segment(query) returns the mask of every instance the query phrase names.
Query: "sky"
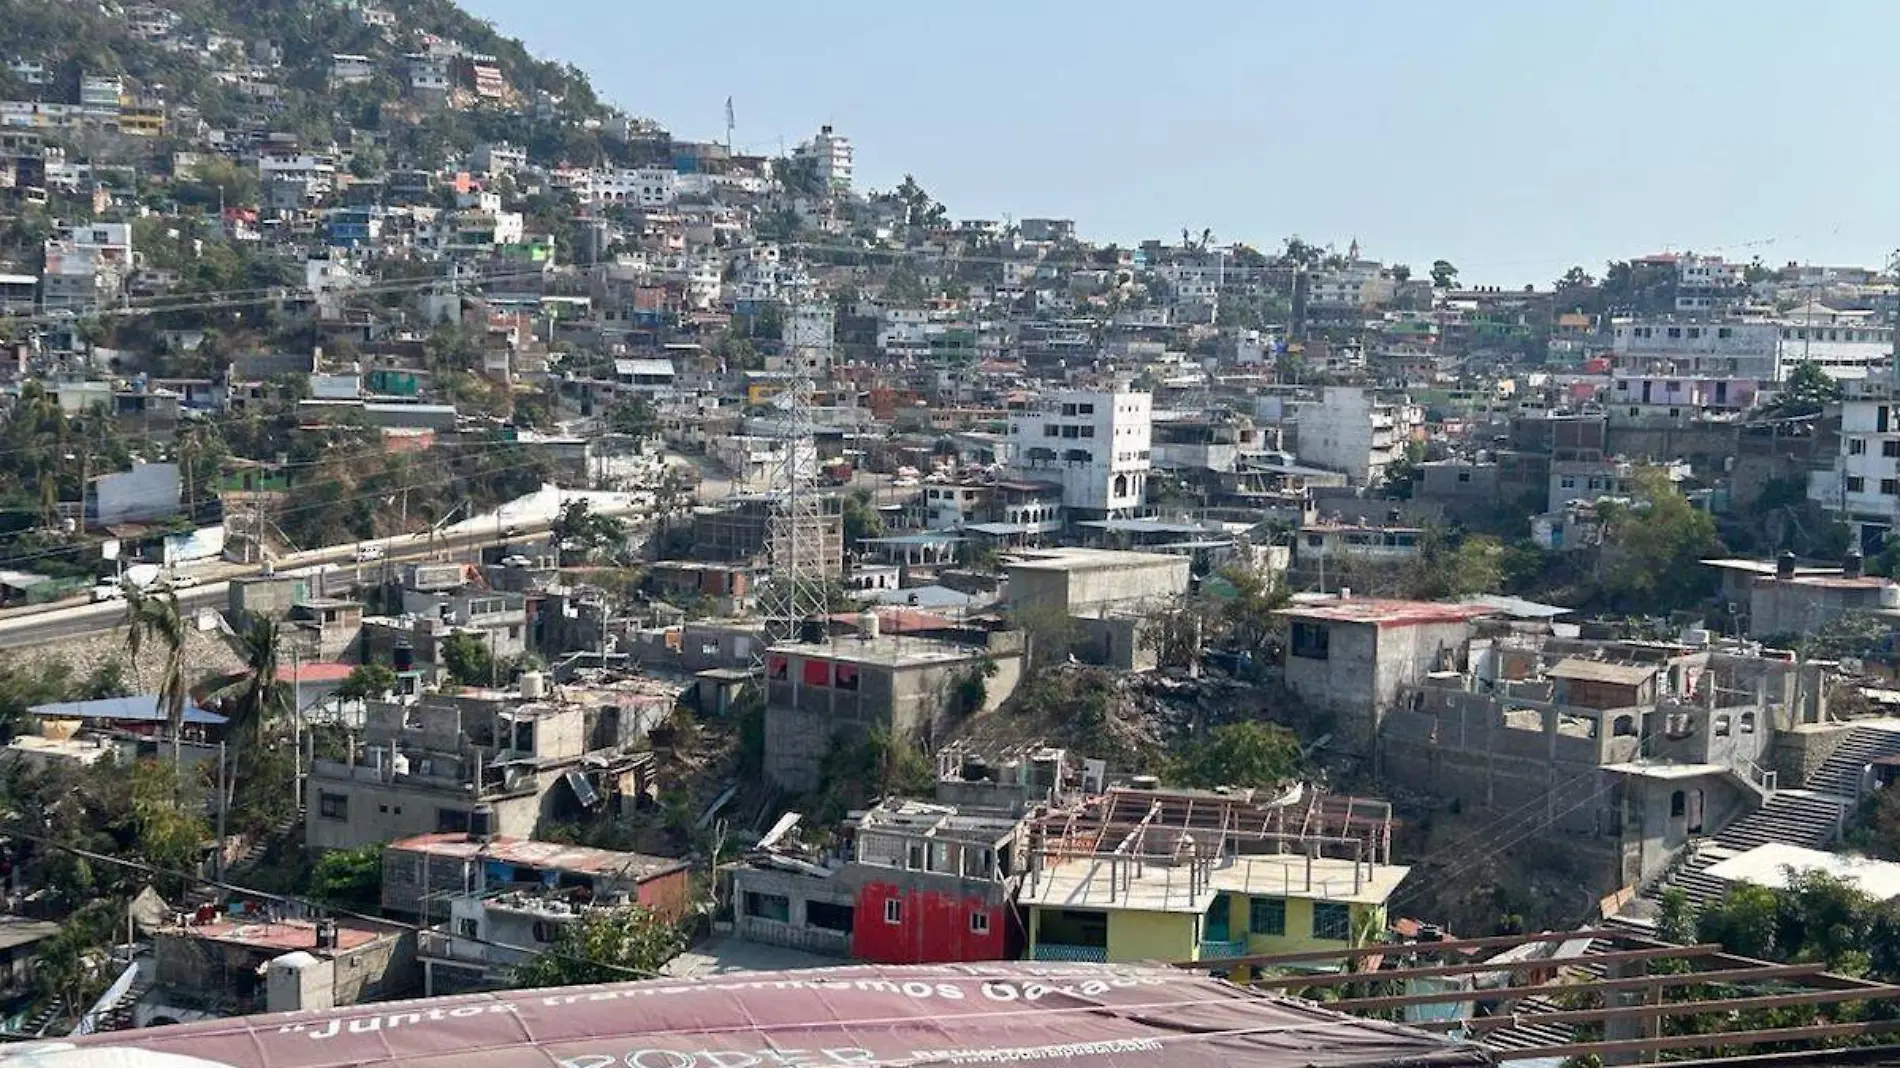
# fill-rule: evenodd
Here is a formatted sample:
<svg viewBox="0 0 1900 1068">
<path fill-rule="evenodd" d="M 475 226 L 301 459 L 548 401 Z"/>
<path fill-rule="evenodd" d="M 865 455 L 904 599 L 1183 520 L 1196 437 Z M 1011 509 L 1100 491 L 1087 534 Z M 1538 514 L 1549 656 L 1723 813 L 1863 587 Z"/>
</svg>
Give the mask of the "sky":
<svg viewBox="0 0 1900 1068">
<path fill-rule="evenodd" d="M 1566 6 L 1526 0 L 1465 0 L 1461 4 L 1291 0 L 961 0 L 955 3 L 849 0 L 653 4 L 618 0 L 462 0 L 540 56 L 579 65 L 605 99 L 687 138 L 724 139 L 725 100 L 733 98 L 739 150 L 775 154 L 831 124 L 855 143 L 859 188 L 890 188 L 910 173 L 957 218 L 1071 217 L 1086 238 L 1125 243 L 1211 229 L 1216 239 L 1275 249 L 1289 234 L 1423 270 L 1440 257 L 1458 265 L 1464 284 L 1547 284 L 1574 263 L 1600 275 L 1604 261 L 1665 250 L 1713 253 L 1730 259 L 1880 265 L 1900 242 L 1900 114 L 1891 56 L 1900 41 L 1900 5 L 1886 0 L 1606 0 Z"/>
</svg>

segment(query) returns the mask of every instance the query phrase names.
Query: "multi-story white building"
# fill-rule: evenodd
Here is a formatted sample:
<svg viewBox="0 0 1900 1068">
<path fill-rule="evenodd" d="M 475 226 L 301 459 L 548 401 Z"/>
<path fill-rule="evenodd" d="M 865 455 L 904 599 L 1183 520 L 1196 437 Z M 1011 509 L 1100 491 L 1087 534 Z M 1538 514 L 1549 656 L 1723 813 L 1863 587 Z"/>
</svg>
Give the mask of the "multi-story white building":
<svg viewBox="0 0 1900 1068">
<path fill-rule="evenodd" d="M 1781 366 L 1785 373 L 1802 362 L 1812 362 L 1831 377 L 1842 380 L 1865 378 L 1891 363 L 1894 341 L 1892 325 L 1878 322 L 1872 311 L 1840 311 L 1815 302 L 1809 302 L 1792 310 L 1773 324 L 1779 329 Z"/>
<path fill-rule="evenodd" d="M 1011 416 L 1009 434 L 1014 466 L 1025 479 L 1061 483 L 1065 508 L 1089 518 L 1131 514 L 1143 506 L 1147 477 L 1151 467 L 1152 399 L 1148 392 L 1062 390 Z"/>
<path fill-rule="evenodd" d="M 594 205 L 621 205 L 648 208 L 661 208 L 669 206 L 678 198 L 677 172 L 666 168 L 640 168 L 590 171 L 581 176 L 574 186 L 576 195 L 582 203 Z"/>
<path fill-rule="evenodd" d="M 524 148 L 505 142 L 488 142 L 479 145 L 470 153 L 469 168 L 476 173 L 491 175 L 506 175 L 524 169 L 528 162 L 527 152 Z"/>
<path fill-rule="evenodd" d="M 336 164 L 334 157 L 304 153 L 268 153 L 259 157 L 258 165 L 260 180 L 266 185 L 281 183 L 300 187 L 306 197 L 319 198 L 330 193 L 335 188 Z"/>
<path fill-rule="evenodd" d="M 44 245 L 44 268 L 41 279 L 41 301 L 46 309 L 96 310 L 117 299 L 135 265 L 130 223 L 94 223 L 69 225 Z"/>
<path fill-rule="evenodd" d="M 80 81 L 79 104 L 82 109 L 115 112 L 119 110 L 121 98 L 124 94 L 124 83 L 122 77 L 115 75 L 84 75 Z"/>
<path fill-rule="evenodd" d="M 1396 284 L 1385 271 L 1384 265 L 1377 261 L 1353 259 L 1347 262 L 1343 267 L 1313 275 L 1308 279 L 1307 306 L 1312 309 L 1362 309 L 1383 304 L 1391 300 L 1396 290 Z"/>
<path fill-rule="evenodd" d="M 1775 324 L 1756 322 L 1700 322 L 1618 319 L 1612 325 L 1612 350 L 1617 371 L 1643 377 L 1707 377 L 1774 382 L 1781 376 L 1779 332 Z"/>
<path fill-rule="evenodd" d="M 822 376 L 830 371 L 835 332 L 835 309 L 830 302 L 823 300 L 805 300 L 788 307 L 782 331 L 788 365 L 785 369 L 801 372 L 808 376 Z"/>
<path fill-rule="evenodd" d="M 1354 485 L 1371 485 L 1382 479 L 1387 468 L 1403 456 L 1405 447 L 1423 428 L 1423 411 L 1407 398 L 1383 399 L 1372 389 L 1347 386 L 1327 386 L 1319 400 L 1298 402 L 1294 417 L 1298 430 L 1297 457 L 1301 463 L 1345 472 Z"/>
<path fill-rule="evenodd" d="M 1716 311 L 1733 306 L 1743 294 L 1745 265 L 1726 261 L 1721 258 L 1688 254 L 1676 259 L 1677 281 L 1676 311 L 1686 313 L 1703 313 Z"/>
<path fill-rule="evenodd" d="M 794 150 L 794 159 L 814 159 L 818 176 L 832 191 L 849 192 L 853 182 L 854 151 L 849 139 L 834 132 L 832 125 L 823 125 L 818 134 Z"/>
<path fill-rule="evenodd" d="M 412 53 L 405 56 L 409 77 L 411 93 L 419 97 L 430 99 L 444 97 L 450 90 L 452 81 L 449 57 L 428 53 Z"/>
<path fill-rule="evenodd" d="M 1848 525 L 1864 555 L 1878 554 L 1886 537 L 1900 525 L 1900 390 L 1892 373 L 1883 373 L 1845 384 L 1847 395 L 1842 404 L 1840 451 L 1831 470 L 1811 472 L 1808 497 Z"/>
<path fill-rule="evenodd" d="M 334 86 L 366 84 L 375 78 L 377 67 L 375 61 L 369 57 L 361 54 L 337 53 L 332 55 L 332 65 L 329 82 Z"/>
</svg>

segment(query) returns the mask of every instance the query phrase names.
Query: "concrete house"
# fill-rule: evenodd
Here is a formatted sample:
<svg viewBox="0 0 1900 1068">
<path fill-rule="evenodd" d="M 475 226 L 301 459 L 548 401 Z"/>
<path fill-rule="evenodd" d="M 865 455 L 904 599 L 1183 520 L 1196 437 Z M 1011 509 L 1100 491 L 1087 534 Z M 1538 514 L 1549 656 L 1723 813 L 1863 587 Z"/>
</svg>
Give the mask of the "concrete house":
<svg viewBox="0 0 1900 1068">
<path fill-rule="evenodd" d="M 432 694 L 415 703 L 369 702 L 361 740 L 347 761 L 315 760 L 307 781 L 306 847 L 314 850 L 349 849 L 429 832 L 470 833 L 530 839 L 544 820 L 575 818 L 589 812 L 630 810 L 644 794 L 653 755 L 634 751 L 644 720 L 611 703 L 581 703 L 550 692 L 544 678 L 530 672 L 519 690 Z"/>
<path fill-rule="evenodd" d="M 1187 556 L 1095 549 L 1066 548 L 1028 552 L 1006 563 L 1009 599 L 1018 606 L 1034 606 L 1042 612 L 1059 612 L 1075 622 L 1080 632 L 1074 652 L 1077 658 L 1126 670 L 1149 670 L 1155 666 L 1155 652 L 1141 641 L 1141 627 L 1147 612 L 1189 591 L 1191 561 Z"/>
<path fill-rule="evenodd" d="M 1318 600 L 1281 611 L 1290 624 L 1284 667 L 1286 687 L 1296 696 L 1339 717 L 1341 742 L 1369 752 L 1387 712 L 1396 705 L 1402 692 L 1436 672 L 1463 670 L 1474 621 L 1495 611 L 1487 606 L 1382 599 L 1341 597 Z"/>
<path fill-rule="evenodd" d="M 788 790 L 806 790 L 818 786 L 821 764 L 838 736 L 882 729 L 898 739 L 914 742 L 949 725 L 959 716 L 998 706 L 1014 690 L 1022 670 L 1022 639 L 1020 631 L 988 632 L 983 645 L 878 633 L 870 624 L 858 637 L 827 638 L 819 626 L 803 640 L 772 645 L 766 657 L 767 691 L 765 761 L 767 775 Z"/>
<path fill-rule="evenodd" d="M 637 904 L 669 918 L 679 918 L 689 901 L 691 865 L 679 859 L 535 841 L 457 833 L 417 835 L 390 843 L 383 851 L 382 904 L 386 911 L 443 922 L 420 933 L 419 950 L 427 996 L 506 986 L 512 969 L 554 942 L 563 927 L 598 910 Z"/>
<path fill-rule="evenodd" d="M 134 1018 L 140 1028 L 214 1018 L 342 1007 L 403 996 L 415 990 L 415 940 L 408 932 L 363 921 L 252 919 L 241 916 L 172 925 L 156 932 L 153 939 L 153 987 L 135 1005 Z"/>
<path fill-rule="evenodd" d="M 1117 788 L 1037 816 L 1037 838 L 1018 903 L 1028 929 L 1029 959 L 1056 962 L 1114 962 L 1199 960 L 1354 945 L 1368 932 L 1386 929 L 1386 903 L 1410 870 L 1389 863 L 1390 804 L 1381 801 L 1326 795 L 1297 786 L 1274 798 L 1250 789 L 1220 792 Z"/>
</svg>

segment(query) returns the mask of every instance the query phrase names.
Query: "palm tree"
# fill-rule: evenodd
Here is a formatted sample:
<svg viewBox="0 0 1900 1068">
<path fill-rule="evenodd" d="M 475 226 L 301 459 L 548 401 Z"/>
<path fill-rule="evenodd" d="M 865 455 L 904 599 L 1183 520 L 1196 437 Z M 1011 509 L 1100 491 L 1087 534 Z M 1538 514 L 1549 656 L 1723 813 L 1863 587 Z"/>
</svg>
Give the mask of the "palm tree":
<svg viewBox="0 0 1900 1068">
<path fill-rule="evenodd" d="M 247 684 L 237 703 L 232 726 L 241 731 L 257 731 L 267 724 L 273 711 L 281 706 L 283 696 L 278 679 L 278 652 L 279 626 L 275 621 L 259 618 L 240 634 L 241 653 L 250 672 Z"/>
<path fill-rule="evenodd" d="M 127 582 L 124 587 L 126 603 L 127 651 L 135 669 L 147 642 L 155 639 L 164 647 L 165 658 L 157 694 L 159 705 L 164 711 L 171 736 L 174 766 L 182 775 L 181 754 L 181 737 L 188 692 L 184 668 L 186 628 L 174 594 L 169 591 L 154 595 Z"/>
</svg>

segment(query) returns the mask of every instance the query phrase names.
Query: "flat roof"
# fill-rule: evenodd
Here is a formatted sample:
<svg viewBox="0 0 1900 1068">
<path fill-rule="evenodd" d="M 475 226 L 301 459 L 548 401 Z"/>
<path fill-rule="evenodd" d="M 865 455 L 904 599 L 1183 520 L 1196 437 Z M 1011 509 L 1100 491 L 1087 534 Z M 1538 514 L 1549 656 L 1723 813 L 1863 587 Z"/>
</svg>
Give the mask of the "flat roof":
<svg viewBox="0 0 1900 1068">
<path fill-rule="evenodd" d="M 797 641 L 780 643 L 770 647 L 770 653 L 858 664 L 870 664 L 889 667 L 918 666 L 935 663 L 952 663 L 981 659 L 986 651 L 975 647 L 937 639 L 894 635 L 881 635 L 869 640 L 859 636 L 840 636 L 816 644 Z"/>
<path fill-rule="evenodd" d="M 1624 685 L 1639 685 L 1653 677 L 1660 669 L 1661 665 L 1653 663 L 1635 664 L 1624 664 L 1592 660 L 1578 657 L 1567 657 L 1549 669 L 1547 673 L 1549 677 Z"/>
<path fill-rule="evenodd" d="M 1007 567 L 1012 570 L 1059 571 L 1145 567 L 1187 567 L 1189 562 L 1180 556 L 1132 551 L 1089 548 L 1062 548 L 1046 550 L 1027 550 L 1009 561 Z"/>
<path fill-rule="evenodd" d="M 1458 623 L 1499 614 L 1496 609 L 1481 605 L 1393 599 L 1356 598 L 1312 602 L 1279 610 L 1278 614 L 1294 619 L 1328 622 L 1370 624 L 1381 628 Z"/>
<path fill-rule="evenodd" d="M 1020 904 L 1053 907 L 1200 914 L 1205 912 L 1218 892 L 1362 904 L 1385 903 L 1409 873 L 1409 866 L 1359 864 L 1360 880 L 1355 888 L 1353 860 L 1322 857 L 1309 861 L 1303 854 L 1264 854 L 1222 858 L 1206 883 L 1191 887 L 1187 868 L 1148 860 L 1134 879 L 1125 879 L 1126 868 L 1110 879 L 1115 862 L 1102 856 L 1064 861 L 1025 881 Z"/>
<path fill-rule="evenodd" d="M 61 925 L 48 921 L 36 920 L 21 916 L 6 914 L 0 916 L 0 950 L 11 949 L 41 941 L 59 933 Z"/>
<path fill-rule="evenodd" d="M 417 835 L 391 842 L 385 849 L 467 859 L 476 859 L 546 870 L 562 871 L 601 876 L 631 876 L 641 881 L 689 867 L 687 862 L 681 859 L 524 839 L 496 837 L 484 841 L 459 832 Z"/>
<path fill-rule="evenodd" d="M 1795 874 L 1818 870 L 1852 883 L 1871 897 L 1884 901 L 1900 898 L 1900 863 L 1822 851 L 1771 841 L 1709 867 L 1706 873 L 1729 882 L 1740 882 L 1773 889 L 1787 888 L 1791 868 Z"/>
<path fill-rule="evenodd" d="M 282 953 L 299 950 L 322 952 L 317 945 L 317 928 L 315 922 L 300 920 L 288 920 L 272 922 L 248 922 L 241 920 L 221 920 L 213 922 L 170 928 L 171 933 L 228 944 L 270 950 Z M 374 941 L 381 936 L 379 932 L 338 922 L 336 951 L 349 951 Z"/>
</svg>

